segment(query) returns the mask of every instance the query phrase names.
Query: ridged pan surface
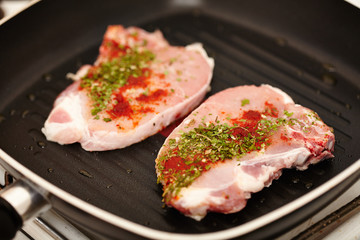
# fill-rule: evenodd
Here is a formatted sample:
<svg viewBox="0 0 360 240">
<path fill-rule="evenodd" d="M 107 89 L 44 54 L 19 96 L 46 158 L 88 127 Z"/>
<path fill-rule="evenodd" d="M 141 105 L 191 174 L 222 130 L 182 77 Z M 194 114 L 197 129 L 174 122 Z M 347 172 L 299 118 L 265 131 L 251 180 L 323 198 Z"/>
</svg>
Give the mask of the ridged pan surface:
<svg viewBox="0 0 360 240">
<path fill-rule="evenodd" d="M 234 227 L 255 219 L 296 199 L 324 183 L 341 172 L 359 158 L 358 146 L 360 141 L 359 126 L 359 84 L 354 84 L 330 62 L 323 62 L 315 56 L 310 56 L 280 36 L 269 36 L 198 10 L 190 10 L 144 22 L 138 26 L 150 31 L 160 29 L 172 45 L 184 45 L 195 42 L 202 42 L 209 55 L 215 59 L 215 66 L 211 89 L 207 97 L 226 88 L 240 85 L 251 84 L 259 85 L 265 83 L 279 88 L 287 93 L 298 103 L 316 111 L 325 122 L 334 128 L 336 139 L 334 158 L 310 167 L 307 171 L 285 170 L 279 180 L 275 180 L 271 186 L 258 193 L 253 194 L 245 209 L 237 213 L 227 215 L 211 213 L 203 220 L 199 222 L 189 219 L 173 209 L 164 206 L 162 200 L 162 190 L 156 179 L 154 160 L 165 139 L 164 134 L 160 133 L 124 149 L 104 152 L 86 152 L 77 144 L 63 146 L 48 141 L 40 131 L 57 95 L 72 82 L 65 77 L 68 72 L 75 72 L 81 64 L 93 63 L 98 53 L 98 48 L 101 42 L 101 34 L 95 43 L 45 72 L 40 72 L 30 78 L 36 78 L 30 85 L 17 90 L 17 95 L 10 100 L 4 95 L 0 99 L 8 103 L 0 108 L 0 147 L 19 162 L 53 184 L 78 197 L 94 205 L 131 221 L 157 230 L 180 233 L 202 233 L 218 231 Z M 16 87 L 2 80 L 1 87 L 11 89 Z M 100 32 L 106 29 L 106 25 L 98 27 Z"/>
</svg>

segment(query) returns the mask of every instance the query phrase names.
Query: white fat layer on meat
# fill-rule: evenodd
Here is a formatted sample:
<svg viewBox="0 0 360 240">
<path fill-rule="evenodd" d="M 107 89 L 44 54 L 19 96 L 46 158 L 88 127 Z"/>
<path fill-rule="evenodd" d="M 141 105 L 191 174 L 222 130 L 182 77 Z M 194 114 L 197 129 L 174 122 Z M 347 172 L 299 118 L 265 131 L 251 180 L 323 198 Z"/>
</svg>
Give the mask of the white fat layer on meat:
<svg viewBox="0 0 360 240">
<path fill-rule="evenodd" d="M 64 110 L 69 117 L 73 120 L 66 123 L 50 122 L 51 114 L 46 121 L 43 128 L 41 129 L 45 136 L 46 136 L 47 140 L 51 141 L 54 139 L 61 139 L 67 136 L 72 135 L 73 142 L 78 142 L 87 131 L 87 123 L 84 118 L 82 114 L 82 110 L 81 106 L 82 102 L 80 95 L 75 94 L 71 94 L 66 97 L 63 97 L 56 100 L 58 102 L 56 108 L 59 112 L 60 111 Z M 68 144 L 63 142 L 59 141 L 60 144 Z"/>
<path fill-rule="evenodd" d="M 184 48 L 191 51 L 195 51 L 200 53 L 205 59 L 210 67 L 213 69 L 215 64 L 214 61 L 214 59 L 209 57 L 208 56 L 201 43 L 195 43 L 188 45 Z"/>
<path fill-rule="evenodd" d="M 180 193 L 181 198 L 180 202 L 181 201 L 184 207 L 193 208 L 199 206 L 204 203 L 203 202 L 203 196 L 207 197 L 208 201 L 211 201 L 216 204 L 221 204 L 224 200 L 223 196 L 222 198 L 211 196 L 211 194 L 214 190 L 213 188 L 197 187 L 189 187 L 187 188 L 183 188 Z"/>
<path fill-rule="evenodd" d="M 261 86 L 263 86 L 267 87 L 271 89 L 282 96 L 283 96 L 284 104 L 294 103 L 293 99 L 287 94 L 278 88 L 272 86 L 267 84 L 261 84 Z"/>
<path fill-rule="evenodd" d="M 87 73 L 91 66 L 89 65 L 85 65 L 83 66 L 78 70 L 76 74 L 72 73 L 68 73 L 66 74 L 66 78 L 70 79 L 74 81 L 78 81 L 87 74 Z"/>
<path fill-rule="evenodd" d="M 328 149 L 332 149 L 334 146 L 334 141 L 335 140 L 331 139 L 327 142 L 326 148 Z"/>
<path fill-rule="evenodd" d="M 237 175 L 237 184 L 243 191 L 250 192 L 257 192 L 261 190 L 265 185 L 265 184 L 272 176 L 278 170 L 284 168 L 288 168 L 295 167 L 299 165 L 302 165 L 311 154 L 308 149 L 304 147 L 300 147 L 288 151 L 275 154 L 265 154 L 254 158 L 249 161 L 245 161 L 240 163 L 239 169 Z M 254 164 L 260 164 L 261 170 L 261 174 L 258 176 L 251 175 L 246 172 L 243 167 L 246 165 L 252 165 Z"/>
<path fill-rule="evenodd" d="M 180 199 L 178 203 L 183 207 L 190 210 L 192 212 L 188 216 L 198 220 L 205 216 L 206 212 L 204 201 L 206 198 L 206 202 L 210 202 L 214 205 L 222 205 L 226 200 L 222 195 L 214 194 L 225 190 L 232 185 L 234 185 L 243 192 L 251 193 L 260 191 L 266 186 L 270 185 L 270 180 L 279 176 L 275 175 L 279 169 L 301 166 L 311 154 L 308 149 L 301 147 L 284 152 L 273 154 L 260 154 L 256 157 L 243 161 L 234 160 L 230 161 L 225 164 L 220 165 L 205 174 L 195 181 L 201 181 L 201 178 L 209 174 L 214 175 L 214 171 L 223 171 L 223 174 L 232 175 L 236 176 L 228 182 L 224 183 L 220 181 L 220 183 L 212 185 L 212 187 L 205 187 L 197 185 L 184 188 L 180 191 Z M 246 171 L 245 166 L 253 165 L 255 164 L 259 164 L 260 174 L 257 176 L 250 174 Z M 245 198 L 250 198 L 250 194 L 245 194 Z"/>
</svg>

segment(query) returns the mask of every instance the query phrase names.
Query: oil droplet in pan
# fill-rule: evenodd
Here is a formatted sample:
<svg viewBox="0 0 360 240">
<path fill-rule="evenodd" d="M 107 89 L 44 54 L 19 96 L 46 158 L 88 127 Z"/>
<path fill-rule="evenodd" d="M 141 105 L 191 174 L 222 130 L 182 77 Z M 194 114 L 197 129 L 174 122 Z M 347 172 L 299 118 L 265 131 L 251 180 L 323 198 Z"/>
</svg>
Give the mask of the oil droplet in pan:
<svg viewBox="0 0 360 240">
<path fill-rule="evenodd" d="M 323 74 L 322 78 L 322 82 L 326 84 L 331 86 L 335 86 L 336 84 L 336 79 L 332 76 L 328 74 Z"/>
<path fill-rule="evenodd" d="M 329 72 L 335 72 L 336 70 L 335 66 L 331 64 L 327 63 L 323 63 L 322 65 L 324 69 L 328 71 Z"/>
<path fill-rule="evenodd" d="M 299 77 L 302 77 L 304 75 L 303 71 L 299 70 L 297 70 L 296 73 Z"/>
<path fill-rule="evenodd" d="M 296 177 L 293 177 L 292 180 L 292 182 L 296 184 L 297 183 L 301 180 L 300 179 Z"/>
<path fill-rule="evenodd" d="M 43 75 L 43 79 L 47 82 L 50 82 L 52 79 L 52 75 L 49 73 L 47 73 Z"/>
<path fill-rule="evenodd" d="M 10 110 L 10 115 L 13 116 L 16 114 L 16 110 L 15 109 L 11 109 L 13 110 Z"/>
<path fill-rule="evenodd" d="M 311 183 L 305 183 L 305 188 L 308 189 L 312 188 L 313 184 Z"/>
<path fill-rule="evenodd" d="M 5 116 L 1 115 L 0 116 L 0 123 L 4 122 L 6 120 Z"/>
<path fill-rule="evenodd" d="M 37 144 L 40 148 L 45 148 L 46 147 L 46 143 L 42 141 L 38 141 Z"/>
<path fill-rule="evenodd" d="M 277 44 L 278 45 L 282 47 L 286 46 L 287 44 L 287 40 L 283 38 L 279 37 L 275 39 L 275 40 Z"/>
<path fill-rule="evenodd" d="M 28 115 L 30 111 L 28 110 L 24 110 L 21 115 L 22 118 L 26 118 Z"/>
<path fill-rule="evenodd" d="M 78 171 L 80 172 L 79 173 L 84 176 L 89 178 L 93 178 L 93 176 L 87 171 L 82 169 Z"/>
<path fill-rule="evenodd" d="M 31 94 L 33 93 L 29 94 L 28 93 L 27 98 L 31 101 L 35 101 L 36 99 L 36 98 L 35 94 Z"/>
</svg>

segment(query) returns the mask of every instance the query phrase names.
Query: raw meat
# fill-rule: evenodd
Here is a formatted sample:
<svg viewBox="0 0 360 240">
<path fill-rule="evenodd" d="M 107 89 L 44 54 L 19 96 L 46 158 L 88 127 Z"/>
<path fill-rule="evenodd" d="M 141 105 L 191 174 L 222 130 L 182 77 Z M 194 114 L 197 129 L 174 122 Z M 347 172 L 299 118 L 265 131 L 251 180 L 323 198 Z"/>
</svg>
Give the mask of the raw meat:
<svg viewBox="0 0 360 240">
<path fill-rule="evenodd" d="M 331 128 L 326 125 L 314 111 L 294 103 L 290 97 L 279 89 L 266 85 L 261 86 L 243 86 L 227 89 L 212 96 L 191 113 L 167 138 L 156 159 L 156 168 L 159 182 L 163 184 L 164 192 L 163 196 L 166 204 L 174 207 L 184 214 L 197 220 L 201 220 L 209 211 L 225 213 L 234 213 L 244 208 L 252 193 L 257 192 L 270 185 L 273 179 L 280 178 L 282 168 L 296 168 L 304 171 L 308 166 L 324 159 L 333 157 L 332 153 L 334 146 L 334 135 Z"/>
<path fill-rule="evenodd" d="M 102 151 L 123 148 L 146 138 L 156 133 L 177 119 L 186 115 L 200 103 L 209 89 L 214 64 L 213 59 L 208 57 L 201 44 L 197 43 L 184 47 L 170 46 L 159 31 L 149 33 L 139 28 L 131 27 L 126 29 L 118 25 L 108 27 L 101 46 L 99 55 L 93 66 L 87 65 L 81 67 L 77 73 L 68 75 L 76 81 L 62 92 L 55 101 L 54 106 L 42 130 L 48 140 L 64 144 L 79 142 L 84 149 L 90 151 Z"/>
</svg>

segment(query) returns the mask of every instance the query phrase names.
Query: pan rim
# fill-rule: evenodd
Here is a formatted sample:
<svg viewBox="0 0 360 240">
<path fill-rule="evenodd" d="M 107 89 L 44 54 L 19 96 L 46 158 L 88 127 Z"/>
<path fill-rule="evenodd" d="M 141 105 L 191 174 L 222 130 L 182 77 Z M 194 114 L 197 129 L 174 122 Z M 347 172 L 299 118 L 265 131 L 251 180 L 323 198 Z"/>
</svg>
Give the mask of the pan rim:
<svg viewBox="0 0 360 240">
<path fill-rule="evenodd" d="M 195 237 L 200 240 L 205 239 L 209 240 L 223 238 L 231 238 L 238 237 L 251 232 L 279 219 L 289 214 L 302 207 L 321 196 L 360 170 L 360 158 L 334 177 L 321 185 L 300 197 L 260 217 L 235 227 L 228 229 L 214 232 L 194 234 L 176 233 L 168 232 L 150 228 L 131 221 L 111 213 L 93 205 L 63 190 L 47 181 L 30 170 L 18 162 L 4 151 L 0 147 L 0 159 L 14 169 L 20 176 L 24 177 L 44 190 L 71 205 L 107 223 L 133 233 L 137 235 L 150 238 L 163 239 L 192 239 Z"/>
<path fill-rule="evenodd" d="M 10 15 L 6 16 L 5 16 L 1 19 L 0 20 L 0 26 L 17 15 L 22 12 L 39 2 L 42 0 L 30 0 L 32 1 L 28 1 L 30 2 L 28 3 L 22 8 Z"/>
</svg>

